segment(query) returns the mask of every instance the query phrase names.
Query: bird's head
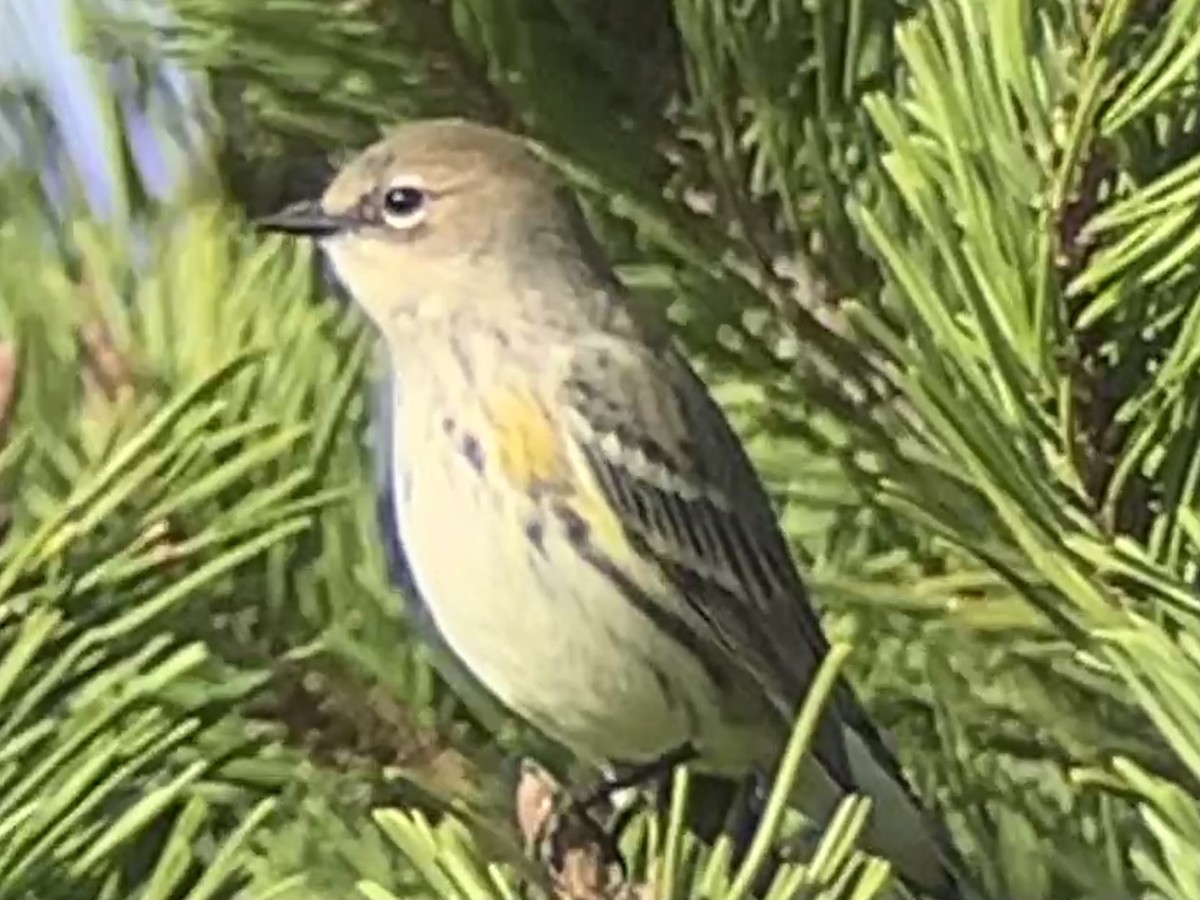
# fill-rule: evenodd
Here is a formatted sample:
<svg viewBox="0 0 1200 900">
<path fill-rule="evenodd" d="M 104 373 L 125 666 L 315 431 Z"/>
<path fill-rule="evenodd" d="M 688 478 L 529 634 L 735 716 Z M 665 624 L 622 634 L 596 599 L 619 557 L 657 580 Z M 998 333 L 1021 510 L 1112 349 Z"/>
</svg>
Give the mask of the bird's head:
<svg viewBox="0 0 1200 900">
<path fill-rule="evenodd" d="M 577 293 L 583 302 L 604 279 L 603 265 L 574 200 L 524 141 L 503 131 L 459 120 L 426 120 L 402 125 L 352 160 L 336 176 L 319 199 L 297 203 L 259 221 L 260 228 L 314 238 L 328 256 L 341 283 L 385 333 L 402 320 L 421 320 L 453 314 L 469 303 L 488 316 L 531 311 L 517 307 L 549 301 L 559 308 Z"/>
</svg>

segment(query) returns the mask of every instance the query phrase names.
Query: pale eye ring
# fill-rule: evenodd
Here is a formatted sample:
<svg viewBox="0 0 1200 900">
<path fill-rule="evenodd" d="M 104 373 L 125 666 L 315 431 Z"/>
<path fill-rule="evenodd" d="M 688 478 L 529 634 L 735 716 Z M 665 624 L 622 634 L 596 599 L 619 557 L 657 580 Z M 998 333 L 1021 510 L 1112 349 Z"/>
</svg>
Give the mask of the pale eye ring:
<svg viewBox="0 0 1200 900">
<path fill-rule="evenodd" d="M 423 221 L 427 212 L 427 193 L 422 183 L 416 179 L 402 179 L 394 182 L 384 193 L 381 199 L 381 212 L 384 222 L 391 227 L 399 229 L 411 229 Z"/>
</svg>

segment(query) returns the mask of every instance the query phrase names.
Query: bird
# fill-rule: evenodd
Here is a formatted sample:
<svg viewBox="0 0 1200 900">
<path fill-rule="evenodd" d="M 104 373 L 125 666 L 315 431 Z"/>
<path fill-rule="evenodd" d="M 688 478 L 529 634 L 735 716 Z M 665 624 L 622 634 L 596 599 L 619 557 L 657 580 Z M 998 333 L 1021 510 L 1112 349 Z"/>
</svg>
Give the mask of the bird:
<svg viewBox="0 0 1200 900">
<path fill-rule="evenodd" d="M 740 778 L 776 757 L 829 646 L 767 492 L 736 432 L 670 332 L 668 321 L 636 301 L 618 279 L 576 196 L 529 141 L 503 129 L 450 118 L 410 120 L 393 127 L 339 170 L 319 197 L 299 201 L 257 221 L 260 228 L 316 241 L 338 281 L 373 326 L 404 399 L 389 410 L 390 515 L 412 579 L 442 643 L 500 703 L 583 759 L 601 765 L 650 765 L 686 748 L 700 771 Z M 889 861 L 904 884 L 938 900 L 967 897 L 960 866 L 944 829 L 912 791 L 887 738 L 872 722 L 847 679 L 839 679 L 798 780 L 795 805 L 813 821 L 826 822 L 845 795 L 863 793 L 873 801 L 863 847 Z"/>
</svg>

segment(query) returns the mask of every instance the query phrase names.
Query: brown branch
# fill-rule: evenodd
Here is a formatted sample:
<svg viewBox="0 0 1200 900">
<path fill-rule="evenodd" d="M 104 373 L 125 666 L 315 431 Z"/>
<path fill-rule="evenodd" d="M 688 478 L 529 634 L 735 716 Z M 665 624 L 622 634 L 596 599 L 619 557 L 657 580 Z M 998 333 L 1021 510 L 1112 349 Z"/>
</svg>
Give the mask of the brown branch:
<svg viewBox="0 0 1200 900">
<path fill-rule="evenodd" d="M 517 824 L 528 854 L 545 869 L 556 900 L 647 900 L 654 894 L 651 885 L 629 883 L 613 837 L 609 831 L 586 812 L 551 774 L 532 760 L 523 760 L 516 797 Z"/>
<path fill-rule="evenodd" d="M 1086 227 L 1099 209 L 1101 195 L 1111 184 L 1116 176 L 1116 167 L 1110 153 L 1103 148 L 1096 148 L 1085 160 L 1080 174 L 1078 187 L 1073 196 L 1057 214 L 1057 255 L 1055 260 L 1061 282 L 1066 285 L 1084 269 L 1094 250 L 1095 242 L 1087 233 Z"/>
</svg>

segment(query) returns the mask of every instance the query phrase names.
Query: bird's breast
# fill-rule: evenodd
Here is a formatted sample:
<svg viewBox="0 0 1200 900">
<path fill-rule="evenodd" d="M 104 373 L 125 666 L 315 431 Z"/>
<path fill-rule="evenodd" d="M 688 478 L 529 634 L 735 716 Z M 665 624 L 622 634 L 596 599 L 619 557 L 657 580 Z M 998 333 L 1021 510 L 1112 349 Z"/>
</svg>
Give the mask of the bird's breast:
<svg viewBox="0 0 1200 900">
<path fill-rule="evenodd" d="M 632 584 L 645 594 L 640 601 L 654 603 L 653 591 L 664 589 L 646 568 L 615 580 L 615 567 L 584 552 L 578 524 L 562 518 L 551 489 L 539 490 L 538 479 L 569 478 L 534 427 L 523 449 L 514 450 L 514 436 L 497 429 L 482 407 L 475 417 L 445 414 L 446 406 L 406 392 L 404 408 L 396 422 L 396 516 L 416 586 L 446 644 L 485 686 L 507 706 L 585 757 L 636 762 L 650 759 L 719 726 L 724 699 L 694 655 L 658 628 L 626 592 Z"/>
</svg>

